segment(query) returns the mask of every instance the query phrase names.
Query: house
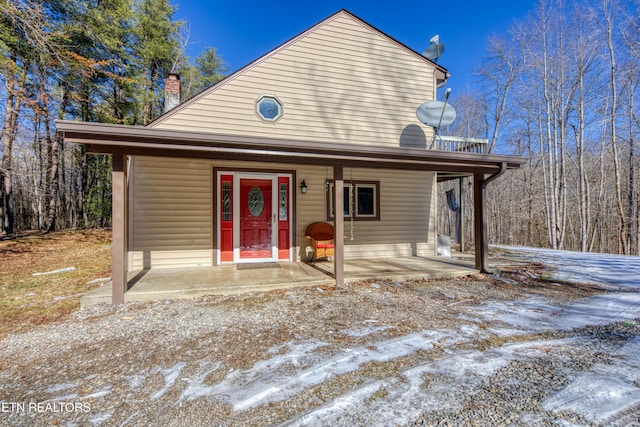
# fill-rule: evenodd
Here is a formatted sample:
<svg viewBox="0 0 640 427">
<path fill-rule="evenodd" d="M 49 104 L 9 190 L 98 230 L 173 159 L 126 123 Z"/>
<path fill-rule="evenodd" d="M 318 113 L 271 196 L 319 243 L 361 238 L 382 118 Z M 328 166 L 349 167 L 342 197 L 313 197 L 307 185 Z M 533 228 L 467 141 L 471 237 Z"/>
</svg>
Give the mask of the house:
<svg viewBox="0 0 640 427">
<path fill-rule="evenodd" d="M 424 102 L 436 99 L 436 90 L 447 82 L 448 71 L 346 11 L 341 10 L 206 90 L 174 108 L 145 127 L 57 121 L 57 128 L 66 141 L 86 145 L 87 152 L 112 154 L 113 164 L 113 303 L 123 302 L 129 270 L 178 267 L 214 266 L 226 263 L 297 262 L 310 259 L 310 244 L 304 233 L 307 225 L 320 220 L 335 223 L 335 280 L 340 285 L 344 280 L 344 259 L 436 255 L 436 197 L 438 173 L 474 175 L 476 268 L 486 270 L 487 249 L 484 198 L 486 184 L 507 169 L 520 167 L 524 158 L 427 149 L 434 130 L 418 122 L 415 109 Z M 179 88 L 175 76 L 166 84 L 170 92 Z"/>
</svg>

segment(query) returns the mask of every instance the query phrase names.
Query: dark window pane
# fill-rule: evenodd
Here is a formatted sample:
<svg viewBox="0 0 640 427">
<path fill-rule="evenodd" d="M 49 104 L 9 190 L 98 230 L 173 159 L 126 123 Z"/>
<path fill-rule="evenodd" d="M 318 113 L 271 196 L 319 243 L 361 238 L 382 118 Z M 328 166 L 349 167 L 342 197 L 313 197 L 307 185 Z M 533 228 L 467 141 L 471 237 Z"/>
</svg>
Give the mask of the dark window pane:
<svg viewBox="0 0 640 427">
<path fill-rule="evenodd" d="M 356 187 L 357 195 L 357 215 L 375 215 L 374 188 L 370 187 Z"/>
<path fill-rule="evenodd" d="M 350 209 L 349 192 L 349 188 L 350 187 L 346 186 L 343 189 L 343 195 L 344 211 L 344 215 L 347 216 L 350 214 Z"/>
<path fill-rule="evenodd" d="M 350 202 L 349 187 L 345 186 L 343 189 L 343 216 L 350 216 L 350 206 L 351 208 Z M 335 191 L 335 187 L 331 185 L 330 194 L 331 198 L 329 202 L 331 209 L 330 213 L 332 218 L 335 214 L 334 199 Z"/>
</svg>

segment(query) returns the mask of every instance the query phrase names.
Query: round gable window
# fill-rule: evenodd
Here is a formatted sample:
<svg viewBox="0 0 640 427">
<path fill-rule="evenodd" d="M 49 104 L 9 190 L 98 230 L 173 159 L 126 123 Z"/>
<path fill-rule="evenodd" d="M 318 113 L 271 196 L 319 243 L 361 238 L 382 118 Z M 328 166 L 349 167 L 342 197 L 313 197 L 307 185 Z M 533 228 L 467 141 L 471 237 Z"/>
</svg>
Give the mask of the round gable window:
<svg viewBox="0 0 640 427">
<path fill-rule="evenodd" d="M 280 101 L 274 96 L 267 95 L 263 95 L 257 100 L 256 105 L 256 111 L 259 116 L 264 120 L 273 122 L 278 120 L 282 115 L 282 105 Z"/>
</svg>

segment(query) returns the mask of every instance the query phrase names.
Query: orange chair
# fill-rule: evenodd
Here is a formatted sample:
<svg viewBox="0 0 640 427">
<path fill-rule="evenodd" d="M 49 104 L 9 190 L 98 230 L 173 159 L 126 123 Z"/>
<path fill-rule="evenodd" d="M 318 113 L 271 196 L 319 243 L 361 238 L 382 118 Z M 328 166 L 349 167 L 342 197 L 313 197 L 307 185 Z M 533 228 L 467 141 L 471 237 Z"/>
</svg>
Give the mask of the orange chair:
<svg viewBox="0 0 640 427">
<path fill-rule="evenodd" d="M 334 239 L 335 235 L 334 228 L 331 224 L 324 222 L 316 222 L 311 224 L 306 228 L 305 237 L 311 240 L 313 250 L 312 263 L 313 263 L 320 258 L 334 257 Z"/>
</svg>

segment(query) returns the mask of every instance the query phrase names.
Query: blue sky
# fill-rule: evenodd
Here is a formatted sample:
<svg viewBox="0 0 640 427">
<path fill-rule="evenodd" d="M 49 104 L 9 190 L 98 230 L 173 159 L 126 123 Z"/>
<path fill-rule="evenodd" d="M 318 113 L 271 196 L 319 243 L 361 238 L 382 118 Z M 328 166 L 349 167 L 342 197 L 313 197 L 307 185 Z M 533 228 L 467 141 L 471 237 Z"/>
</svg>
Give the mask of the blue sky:
<svg viewBox="0 0 640 427">
<path fill-rule="evenodd" d="M 473 87 L 473 76 L 468 72 L 471 66 L 482 60 L 485 51 L 487 38 L 493 33 L 504 34 L 514 20 L 522 19 L 538 0 L 504 0 L 464 1 L 460 0 L 432 1 L 399 0 L 391 1 L 366 0 L 340 1 L 325 0 L 307 1 L 244 0 L 240 1 L 176 0 L 172 3 L 178 7 L 175 18 L 187 20 L 190 30 L 190 40 L 189 53 L 194 57 L 207 46 L 217 47 L 218 52 L 230 66 L 230 71 L 237 70 L 337 11 L 344 8 L 416 51 L 421 52 L 429 45 L 429 39 L 437 33 L 447 48 L 438 62 L 450 71 L 452 76 L 447 86 L 453 89 L 452 95 L 465 89 Z"/>
</svg>

